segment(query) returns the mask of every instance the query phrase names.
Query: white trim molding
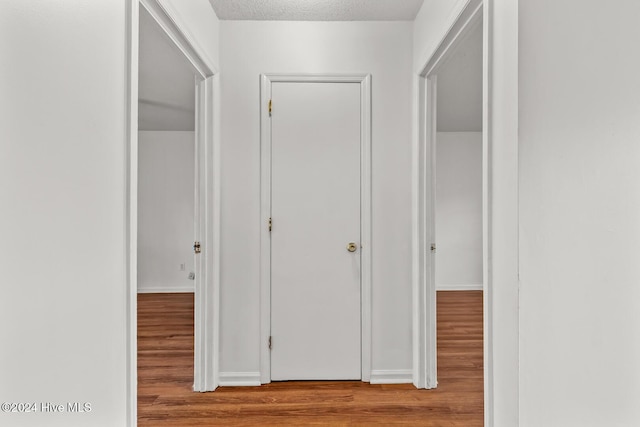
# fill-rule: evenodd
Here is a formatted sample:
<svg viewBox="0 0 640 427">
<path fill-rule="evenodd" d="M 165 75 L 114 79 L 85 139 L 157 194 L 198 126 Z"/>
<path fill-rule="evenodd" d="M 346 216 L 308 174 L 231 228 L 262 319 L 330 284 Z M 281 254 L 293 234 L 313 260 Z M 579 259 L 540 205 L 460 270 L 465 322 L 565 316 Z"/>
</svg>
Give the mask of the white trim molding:
<svg viewBox="0 0 640 427">
<path fill-rule="evenodd" d="M 219 377 L 218 386 L 261 386 L 260 372 L 219 372 Z"/>
<path fill-rule="evenodd" d="M 416 387 L 429 389 L 437 387 L 436 332 L 436 300 L 434 256 L 431 246 L 435 241 L 434 207 L 433 200 L 435 193 L 435 145 L 429 142 L 434 140 L 436 117 L 436 76 L 429 78 L 420 77 L 417 82 L 418 94 L 419 125 L 418 136 L 413 148 L 414 171 L 413 178 L 413 290 L 413 382 Z"/>
<path fill-rule="evenodd" d="M 483 262 L 484 278 L 484 379 L 485 383 L 484 410 L 486 426 L 519 426 L 519 345 L 519 251 L 518 236 L 519 222 L 518 207 L 519 158 L 518 135 L 518 3 L 510 0 L 483 0 L 484 38 L 483 131 L 483 202 L 484 252 Z"/>
<path fill-rule="evenodd" d="M 137 276 L 137 231 L 138 205 L 137 200 L 138 176 L 138 87 L 139 27 L 139 5 L 138 0 L 127 0 L 126 7 L 126 69 L 127 75 L 125 93 L 126 128 L 124 138 L 124 153 L 123 165 L 125 172 L 125 198 L 124 203 L 125 245 L 126 326 L 126 349 L 127 353 L 126 366 L 126 420 L 127 426 L 132 427 L 137 425 Z"/>
<path fill-rule="evenodd" d="M 262 74 L 261 79 L 261 97 L 260 101 L 261 121 L 261 203 L 260 226 L 261 233 L 260 280 L 261 333 L 260 337 L 260 376 L 262 384 L 271 382 L 270 361 L 270 353 L 268 347 L 268 341 L 270 334 L 271 304 L 271 255 L 270 234 L 266 225 L 271 215 L 271 124 L 268 107 L 271 96 L 271 83 L 276 82 L 352 83 L 360 83 L 361 104 L 361 265 L 361 380 L 367 382 L 371 379 L 371 309 L 372 245 L 371 158 L 371 74 L 350 74 L 344 75 L 322 74 Z"/>
<path fill-rule="evenodd" d="M 194 391 L 213 391 L 217 386 L 217 371 L 219 352 L 219 307 L 220 223 L 219 166 L 214 154 L 220 152 L 215 148 L 219 143 L 216 138 L 213 126 L 214 110 L 213 100 L 214 80 L 218 77 L 204 76 L 196 85 L 196 189 L 195 196 L 196 202 L 195 241 L 200 242 L 201 252 L 195 258 L 194 345 Z"/>
<path fill-rule="evenodd" d="M 212 76 L 218 73 L 213 61 L 192 35 L 184 21 L 177 10 L 168 2 L 160 0 L 139 0 L 141 5 L 146 9 L 174 44 L 192 65 L 200 76 L 204 78 Z"/>
<path fill-rule="evenodd" d="M 483 284 L 436 284 L 436 291 L 483 291 Z"/>
<path fill-rule="evenodd" d="M 371 373 L 370 384 L 411 384 L 413 381 L 413 369 L 400 369 L 398 370 L 372 370 Z"/>
<path fill-rule="evenodd" d="M 194 293 L 195 289 L 194 285 L 186 286 L 172 286 L 168 287 L 164 286 L 149 286 L 139 287 L 137 291 L 138 294 L 155 293 Z"/>
</svg>

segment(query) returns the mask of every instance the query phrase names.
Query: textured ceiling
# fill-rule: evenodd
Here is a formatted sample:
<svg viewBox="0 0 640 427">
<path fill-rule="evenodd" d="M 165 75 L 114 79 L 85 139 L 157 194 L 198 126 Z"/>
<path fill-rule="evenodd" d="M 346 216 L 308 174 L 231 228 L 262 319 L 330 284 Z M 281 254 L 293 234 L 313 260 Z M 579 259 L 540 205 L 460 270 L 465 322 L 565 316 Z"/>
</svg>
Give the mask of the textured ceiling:
<svg viewBox="0 0 640 427">
<path fill-rule="evenodd" d="M 276 20 L 299 21 L 391 21 L 414 20 L 424 0 L 209 0 L 213 7 L 219 19 L 226 20 Z"/>
</svg>

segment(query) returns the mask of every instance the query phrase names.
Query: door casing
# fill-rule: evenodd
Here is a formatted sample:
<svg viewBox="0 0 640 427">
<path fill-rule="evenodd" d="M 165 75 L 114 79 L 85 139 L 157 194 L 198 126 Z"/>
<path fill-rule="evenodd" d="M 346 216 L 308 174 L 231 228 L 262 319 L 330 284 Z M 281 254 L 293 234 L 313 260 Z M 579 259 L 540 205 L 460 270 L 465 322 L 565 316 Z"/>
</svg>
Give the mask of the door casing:
<svg viewBox="0 0 640 427">
<path fill-rule="evenodd" d="M 261 184 L 260 237 L 260 320 L 261 324 L 260 337 L 260 380 L 262 384 L 271 383 L 271 362 L 269 344 L 271 325 L 271 239 L 269 229 L 269 220 L 271 216 L 271 123 L 270 116 L 271 84 L 275 82 L 303 83 L 307 82 L 322 83 L 360 83 L 360 93 L 361 115 L 360 119 L 361 191 L 361 313 L 361 355 L 362 381 L 369 382 L 371 374 L 371 232 L 372 207 L 371 202 L 371 74 L 350 75 L 316 74 L 262 74 L 261 79 L 261 98 L 260 102 L 261 118 Z M 273 105 L 274 115 L 277 110 L 277 105 Z"/>
</svg>

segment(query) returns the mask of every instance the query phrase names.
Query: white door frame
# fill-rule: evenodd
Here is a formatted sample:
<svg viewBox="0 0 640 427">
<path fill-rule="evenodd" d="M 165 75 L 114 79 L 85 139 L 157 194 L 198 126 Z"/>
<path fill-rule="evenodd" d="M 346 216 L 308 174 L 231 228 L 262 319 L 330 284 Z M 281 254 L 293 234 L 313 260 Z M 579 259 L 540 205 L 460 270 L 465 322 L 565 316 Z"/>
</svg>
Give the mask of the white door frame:
<svg viewBox="0 0 640 427">
<path fill-rule="evenodd" d="M 137 265 L 138 127 L 139 7 L 144 7 L 193 67 L 196 73 L 196 156 L 195 179 L 196 223 L 195 232 L 201 244 L 201 254 L 196 261 L 194 362 L 194 391 L 212 391 L 218 386 L 219 317 L 220 199 L 220 143 L 214 128 L 214 89 L 218 84 L 217 70 L 205 53 L 192 37 L 176 11 L 169 8 L 171 4 L 158 0 L 127 0 L 126 38 L 127 42 L 127 123 L 125 171 L 124 181 L 126 196 L 126 250 L 127 322 L 127 423 L 132 426 L 137 425 Z"/>
<path fill-rule="evenodd" d="M 361 350 L 362 381 L 370 382 L 371 370 L 371 219 L 372 214 L 371 199 L 371 74 L 353 75 L 336 75 L 302 74 L 296 75 L 274 74 L 262 74 L 261 79 L 261 175 L 260 248 L 260 319 L 261 325 L 260 338 L 260 381 L 264 384 L 271 382 L 269 340 L 271 325 L 271 241 L 269 229 L 269 219 L 271 215 L 271 123 L 270 116 L 271 84 L 277 82 L 360 83 L 361 103 L 361 262 Z M 273 112 L 277 114 L 277 104 L 273 104 Z"/>
<path fill-rule="evenodd" d="M 484 9 L 482 0 L 470 0 L 466 5 L 416 78 L 417 97 L 418 127 L 413 150 L 413 283 L 413 382 L 416 387 L 429 389 L 437 386 L 436 306 L 435 255 L 431 245 L 435 243 L 435 193 L 437 101 L 437 74 L 439 69 L 452 55 L 457 47 L 474 28 L 482 22 Z M 488 46 L 486 31 L 483 31 L 483 194 L 483 289 L 485 293 L 485 340 L 490 339 L 486 333 L 486 320 L 492 315 L 487 310 L 487 295 L 490 295 L 490 284 L 487 280 L 488 251 L 487 246 L 490 237 L 488 233 L 488 190 L 488 172 L 487 157 L 489 128 L 488 117 L 487 82 Z M 484 14 L 484 27 L 489 28 L 486 14 Z M 485 381 L 489 376 L 485 370 Z M 485 391 L 485 402 L 489 397 Z"/>
<path fill-rule="evenodd" d="M 414 121 L 418 125 L 414 128 L 413 201 L 414 383 L 419 388 L 436 385 L 435 368 L 435 305 L 431 305 L 435 289 L 426 269 L 426 255 L 430 249 L 428 195 L 422 190 L 429 185 L 431 135 L 428 120 L 435 124 L 435 116 L 431 115 L 435 105 L 435 83 L 427 79 L 445 58 L 446 54 L 474 23 L 481 15 L 483 20 L 483 130 L 482 141 L 483 163 L 482 182 L 483 206 L 483 295 L 484 425 L 490 427 L 495 424 L 516 426 L 518 422 L 518 348 L 519 340 L 518 307 L 519 290 L 518 275 L 518 190 L 517 79 L 517 3 L 506 0 L 458 0 L 453 7 L 455 12 L 448 21 L 449 28 L 436 48 L 414 75 Z"/>
</svg>

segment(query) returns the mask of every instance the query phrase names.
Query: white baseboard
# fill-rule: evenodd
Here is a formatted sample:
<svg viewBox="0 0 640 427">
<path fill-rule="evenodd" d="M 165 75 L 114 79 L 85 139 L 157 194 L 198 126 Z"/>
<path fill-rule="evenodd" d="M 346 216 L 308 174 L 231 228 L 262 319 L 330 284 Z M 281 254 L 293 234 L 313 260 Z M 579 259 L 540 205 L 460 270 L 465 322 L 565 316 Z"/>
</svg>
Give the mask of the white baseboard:
<svg viewBox="0 0 640 427">
<path fill-rule="evenodd" d="M 405 369 L 401 370 L 371 370 L 370 383 L 373 384 L 404 384 L 413 382 L 413 371 L 410 369 Z"/>
<path fill-rule="evenodd" d="M 194 293 L 194 285 L 188 286 L 173 286 L 169 287 L 165 286 L 148 286 L 138 287 L 137 293 Z"/>
<path fill-rule="evenodd" d="M 413 382 L 413 372 L 409 369 L 404 370 L 374 370 L 371 372 L 370 381 L 371 384 L 405 384 Z M 219 375 L 219 386 L 261 386 L 260 372 L 221 372 Z"/>
<path fill-rule="evenodd" d="M 462 291 L 479 290 L 483 290 L 483 284 L 436 284 L 436 291 Z"/>
<path fill-rule="evenodd" d="M 260 376 L 260 372 L 219 372 L 219 386 L 261 386 Z"/>
</svg>

